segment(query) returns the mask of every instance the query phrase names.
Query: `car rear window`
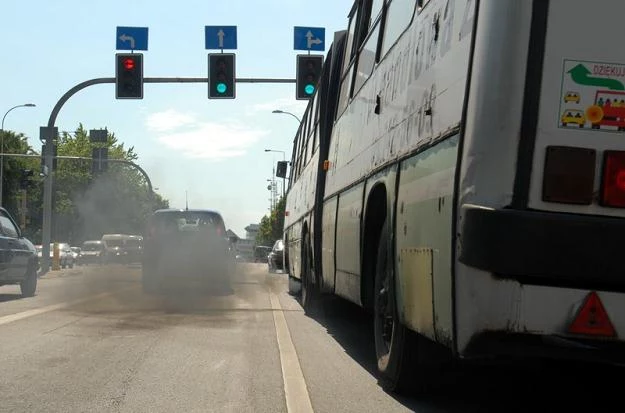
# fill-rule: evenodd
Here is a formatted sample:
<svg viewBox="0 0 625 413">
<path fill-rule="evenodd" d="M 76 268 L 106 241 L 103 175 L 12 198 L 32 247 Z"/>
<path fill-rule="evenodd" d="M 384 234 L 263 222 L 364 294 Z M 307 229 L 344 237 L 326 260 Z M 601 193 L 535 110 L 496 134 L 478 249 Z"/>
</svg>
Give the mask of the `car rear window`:
<svg viewBox="0 0 625 413">
<path fill-rule="evenodd" d="M 82 247 L 82 250 L 85 251 L 98 251 L 102 249 L 102 245 L 97 243 L 84 243 Z"/>
<path fill-rule="evenodd" d="M 225 227 L 222 217 L 218 214 L 213 212 L 193 211 L 172 211 L 168 212 L 158 213 L 153 216 L 150 223 L 153 230 L 160 232 L 195 232 L 200 231 L 208 227 L 214 228 L 219 234 L 225 234 Z"/>
</svg>

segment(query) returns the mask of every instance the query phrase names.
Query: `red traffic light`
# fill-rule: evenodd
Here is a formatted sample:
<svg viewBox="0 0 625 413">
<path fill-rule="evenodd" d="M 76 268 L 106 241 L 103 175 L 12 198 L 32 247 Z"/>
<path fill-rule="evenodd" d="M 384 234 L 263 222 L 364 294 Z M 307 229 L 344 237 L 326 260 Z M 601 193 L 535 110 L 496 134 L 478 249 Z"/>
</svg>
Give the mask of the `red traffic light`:
<svg viewBox="0 0 625 413">
<path fill-rule="evenodd" d="M 116 70 L 115 74 L 116 92 L 116 99 L 143 99 L 143 55 L 138 53 L 131 54 L 123 53 L 119 53 L 115 55 L 116 57 Z"/>
<path fill-rule="evenodd" d="M 135 68 L 136 64 L 134 59 L 132 58 L 125 58 L 123 61 L 123 67 L 127 70 L 132 70 Z"/>
</svg>

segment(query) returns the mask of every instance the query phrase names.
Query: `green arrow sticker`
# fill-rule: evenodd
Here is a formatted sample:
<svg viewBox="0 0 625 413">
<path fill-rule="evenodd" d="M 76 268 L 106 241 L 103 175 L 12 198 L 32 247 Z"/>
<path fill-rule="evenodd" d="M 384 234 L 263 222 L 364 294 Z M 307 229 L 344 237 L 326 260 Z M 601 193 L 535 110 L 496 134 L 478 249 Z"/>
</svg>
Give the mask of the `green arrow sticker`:
<svg viewBox="0 0 625 413">
<path fill-rule="evenodd" d="M 625 87 L 622 82 L 614 79 L 602 78 L 588 76 L 592 73 L 584 65 L 580 63 L 567 72 L 571 74 L 572 80 L 576 83 L 581 85 L 601 87 L 613 90 L 625 90 Z"/>
</svg>

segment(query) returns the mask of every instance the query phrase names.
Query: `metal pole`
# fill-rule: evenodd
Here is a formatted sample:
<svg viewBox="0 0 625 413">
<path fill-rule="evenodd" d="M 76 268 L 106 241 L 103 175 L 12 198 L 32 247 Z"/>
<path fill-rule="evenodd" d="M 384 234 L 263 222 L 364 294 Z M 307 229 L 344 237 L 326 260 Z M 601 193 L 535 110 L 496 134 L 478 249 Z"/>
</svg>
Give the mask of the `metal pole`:
<svg viewBox="0 0 625 413">
<path fill-rule="evenodd" d="M 284 198 L 285 194 L 285 183 L 286 177 L 282 177 L 284 178 L 281 178 L 282 182 L 282 198 Z M 283 156 L 283 163 L 285 160 L 285 152 L 283 151 L 281 151 Z"/>
<path fill-rule="evenodd" d="M 293 113 L 285 111 L 279 110 L 275 110 L 271 112 L 273 113 L 282 114 L 286 114 L 290 115 L 295 118 L 298 122 L 298 123 L 302 123 L 301 122 L 300 118 L 293 114 Z"/>
</svg>

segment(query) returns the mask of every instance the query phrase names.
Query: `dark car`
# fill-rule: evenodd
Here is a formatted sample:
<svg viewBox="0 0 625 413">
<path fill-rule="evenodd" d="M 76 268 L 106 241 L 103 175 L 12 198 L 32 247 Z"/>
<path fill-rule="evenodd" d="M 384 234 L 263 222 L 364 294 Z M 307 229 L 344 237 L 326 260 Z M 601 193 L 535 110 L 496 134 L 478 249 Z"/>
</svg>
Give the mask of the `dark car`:
<svg viewBox="0 0 625 413">
<path fill-rule="evenodd" d="M 271 251 L 271 247 L 267 246 L 255 246 L 254 249 L 254 262 L 257 263 L 264 263 L 268 262 L 268 255 L 269 255 Z"/>
<path fill-rule="evenodd" d="M 284 271 L 283 259 L 284 253 L 284 243 L 282 239 L 275 242 L 273 247 L 271 251 L 268 256 L 268 268 L 270 273 L 274 273 L 278 270 Z"/>
<path fill-rule="evenodd" d="M 142 282 L 145 293 L 156 293 L 176 284 L 198 284 L 209 289 L 230 289 L 230 276 L 234 268 L 234 259 L 222 216 L 216 211 L 195 209 L 191 210 L 166 209 L 155 211 L 148 221 L 144 240 L 142 260 Z"/>
<path fill-rule="evenodd" d="M 0 285 L 19 284 L 23 296 L 29 297 L 34 295 L 37 287 L 37 271 L 39 268 L 39 263 L 36 248 L 27 238 L 23 237 L 19 228 L 9 213 L 4 208 L 0 208 Z"/>
<path fill-rule="evenodd" d="M 106 247 L 103 241 L 99 240 L 87 240 L 82 244 L 81 253 L 81 264 L 87 265 L 93 263 L 100 264 L 104 264 L 106 261 Z"/>
</svg>

